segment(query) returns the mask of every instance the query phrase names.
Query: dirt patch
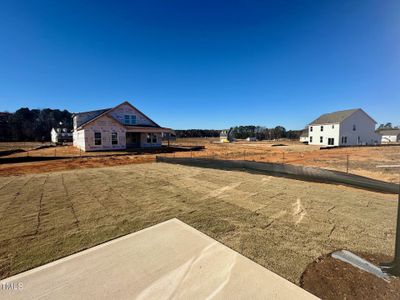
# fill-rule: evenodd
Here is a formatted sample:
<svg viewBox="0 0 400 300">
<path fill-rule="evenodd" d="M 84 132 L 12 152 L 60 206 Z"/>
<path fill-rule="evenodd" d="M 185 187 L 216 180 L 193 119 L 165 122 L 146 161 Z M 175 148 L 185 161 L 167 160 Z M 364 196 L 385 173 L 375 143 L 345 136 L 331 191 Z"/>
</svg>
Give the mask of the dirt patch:
<svg viewBox="0 0 400 300">
<path fill-rule="evenodd" d="M 301 277 L 300 285 L 306 290 L 323 299 L 399 299 L 400 295 L 400 279 L 392 277 L 390 283 L 369 273 L 363 271 L 339 260 L 332 258 L 329 254 L 311 263 Z M 358 253 L 358 255 L 376 265 L 382 262 L 387 262 L 391 260 L 389 256 L 381 254 L 376 254 Z"/>
<path fill-rule="evenodd" d="M 87 248 L 119 236 L 136 231 L 175 217 L 212 237 L 272 271 L 297 284 L 308 265 L 318 258 L 337 249 L 348 249 L 354 252 L 366 251 L 372 253 L 391 254 L 394 248 L 394 238 L 397 207 L 397 196 L 377 193 L 340 186 L 308 182 L 249 173 L 189 167 L 159 163 L 146 163 L 103 168 L 87 168 L 78 170 L 6 177 L 0 175 L 0 277 L 6 277 Z"/>
<path fill-rule="evenodd" d="M 130 156 L 123 156 L 101 157 L 80 158 L 64 159 L 60 159 L 37 162 L 18 163 L 10 164 L 0 164 L 0 176 L 20 175 L 29 174 L 35 174 L 66 170 L 70 170 L 111 166 L 146 163 L 155 161 L 155 155 L 134 155 Z"/>
<path fill-rule="evenodd" d="M 217 138 L 189 138 L 175 140 L 170 146 L 175 147 L 201 146 L 206 148 L 199 151 L 184 151 L 180 148 L 178 152 L 158 155 L 170 157 L 197 157 L 219 159 L 244 160 L 277 163 L 284 163 L 305 166 L 312 166 L 351 173 L 389 182 L 399 183 L 398 169 L 392 168 L 377 168 L 377 165 L 384 165 L 397 164 L 400 160 L 400 147 L 396 146 L 374 147 L 358 147 L 338 148 L 327 150 L 320 150 L 318 146 L 310 145 L 305 145 L 296 141 L 285 140 L 277 141 L 260 141 L 254 142 L 240 141 L 232 143 L 219 143 Z M 79 168 L 110 166 L 114 160 L 105 156 L 126 154 L 130 157 L 138 157 L 136 161 L 154 161 L 156 153 L 146 154 L 147 159 L 140 158 L 141 154 L 123 151 L 83 152 L 76 148 L 71 146 L 54 147 L 35 150 L 28 150 L 35 144 L 31 145 L 0 143 L 0 149 L 11 149 L 16 146 L 30 151 L 23 153 L 17 153 L 3 157 L 38 156 L 50 156 L 75 157 L 79 163 Z M 78 168 L 76 163 L 54 161 L 45 163 L 32 162 L 28 167 L 17 164 L 11 163 L 4 167 L 0 164 L 0 175 L 25 174 L 54 171 L 73 169 Z M 131 159 L 115 159 L 117 165 L 133 163 Z M 88 163 L 80 156 L 92 156 L 96 159 Z M 273 145 L 284 145 L 278 148 Z"/>
</svg>

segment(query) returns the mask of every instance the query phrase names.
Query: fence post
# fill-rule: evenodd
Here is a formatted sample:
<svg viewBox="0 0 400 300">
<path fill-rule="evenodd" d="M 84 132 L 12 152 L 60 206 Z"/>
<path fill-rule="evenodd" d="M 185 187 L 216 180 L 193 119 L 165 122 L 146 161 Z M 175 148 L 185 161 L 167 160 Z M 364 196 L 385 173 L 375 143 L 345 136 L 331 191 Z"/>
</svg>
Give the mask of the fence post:
<svg viewBox="0 0 400 300">
<path fill-rule="evenodd" d="M 395 248 L 394 259 L 392 262 L 388 263 L 384 263 L 380 264 L 381 269 L 385 272 L 395 276 L 400 276 L 400 175 L 399 178 L 399 189 L 398 194 L 397 215 L 396 233 L 395 242 Z"/>
<path fill-rule="evenodd" d="M 349 173 L 349 154 L 347 154 L 346 157 L 346 173 Z"/>
</svg>

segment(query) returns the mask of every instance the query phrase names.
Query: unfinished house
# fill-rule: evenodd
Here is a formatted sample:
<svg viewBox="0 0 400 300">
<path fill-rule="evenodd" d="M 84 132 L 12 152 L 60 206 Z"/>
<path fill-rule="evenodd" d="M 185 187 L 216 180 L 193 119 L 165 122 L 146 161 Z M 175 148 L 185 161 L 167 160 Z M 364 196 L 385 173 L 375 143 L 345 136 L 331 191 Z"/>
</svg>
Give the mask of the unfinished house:
<svg viewBox="0 0 400 300">
<path fill-rule="evenodd" d="M 86 151 L 119 150 L 123 149 L 136 148 L 161 147 L 162 143 L 162 134 L 174 132 L 170 129 L 161 127 L 156 123 L 128 102 L 123 102 L 116 107 L 73 114 L 73 124 L 74 128 L 73 135 L 73 145 L 81 150 Z"/>
</svg>

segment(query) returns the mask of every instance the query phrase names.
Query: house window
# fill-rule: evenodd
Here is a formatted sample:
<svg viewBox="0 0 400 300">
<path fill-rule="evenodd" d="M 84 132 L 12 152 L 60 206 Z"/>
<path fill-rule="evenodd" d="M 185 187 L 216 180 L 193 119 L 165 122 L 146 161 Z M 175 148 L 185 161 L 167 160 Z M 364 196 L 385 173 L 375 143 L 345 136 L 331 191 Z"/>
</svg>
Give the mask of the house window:
<svg viewBox="0 0 400 300">
<path fill-rule="evenodd" d="M 147 143 L 151 143 L 151 134 L 147 134 Z"/>
<path fill-rule="evenodd" d="M 153 134 L 152 137 L 152 141 L 153 143 L 157 143 L 157 138 L 156 134 Z"/>
<path fill-rule="evenodd" d="M 325 126 L 321 126 L 320 129 L 321 133 L 323 131 L 324 127 Z"/>
<path fill-rule="evenodd" d="M 334 145 L 334 138 L 328 138 L 328 145 Z"/>
<path fill-rule="evenodd" d="M 347 138 L 345 135 L 344 138 L 343 136 L 341 140 L 343 144 L 346 144 L 347 142 Z"/>
<path fill-rule="evenodd" d="M 356 125 L 353 125 L 353 131 L 356 131 Z"/>
<path fill-rule="evenodd" d="M 310 129 L 311 133 L 313 131 L 313 127 L 311 125 Z"/>
<path fill-rule="evenodd" d="M 311 135 L 309 139 L 310 141 L 311 144 L 313 140 L 313 137 Z"/>
<path fill-rule="evenodd" d="M 332 129 L 334 129 L 334 125 L 332 125 Z"/>
<path fill-rule="evenodd" d="M 101 145 L 102 143 L 102 141 L 101 132 L 96 132 L 94 133 L 95 145 Z"/>
<path fill-rule="evenodd" d="M 320 143 L 323 143 L 323 138 L 324 137 L 320 136 Z"/>
<path fill-rule="evenodd" d="M 117 145 L 118 143 L 118 134 L 115 132 L 114 131 L 111 135 L 112 146 L 113 145 Z"/>
<path fill-rule="evenodd" d="M 124 118 L 124 124 L 129 125 L 135 125 L 136 123 L 136 116 L 134 115 L 125 115 Z"/>
</svg>

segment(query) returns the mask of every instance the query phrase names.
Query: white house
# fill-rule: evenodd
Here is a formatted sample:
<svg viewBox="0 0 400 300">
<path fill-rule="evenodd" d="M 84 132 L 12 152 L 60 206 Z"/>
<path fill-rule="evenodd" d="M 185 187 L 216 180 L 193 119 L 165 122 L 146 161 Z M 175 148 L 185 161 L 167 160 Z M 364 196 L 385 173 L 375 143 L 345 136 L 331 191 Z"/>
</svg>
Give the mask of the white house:
<svg viewBox="0 0 400 300">
<path fill-rule="evenodd" d="M 400 129 L 389 129 L 385 130 L 381 130 L 378 132 L 381 136 L 381 143 L 395 143 L 400 142 Z"/>
<path fill-rule="evenodd" d="M 171 129 L 161 127 L 156 123 L 128 102 L 124 102 L 112 108 L 73 114 L 73 124 L 74 128 L 73 135 L 73 145 L 85 151 L 114 150 L 132 148 L 161 147 L 162 143 L 162 133 L 174 133 Z"/>
<path fill-rule="evenodd" d="M 69 143 L 73 141 L 73 134 L 66 128 L 52 128 L 51 133 L 51 141 L 56 144 Z"/>
<path fill-rule="evenodd" d="M 379 144 L 381 139 L 379 135 L 375 131 L 376 121 L 361 109 L 353 109 L 347 110 L 339 111 L 322 115 L 318 118 L 309 124 L 308 128 L 309 138 L 309 144 L 313 145 L 328 146 L 340 146 L 363 145 L 368 145 Z"/>
</svg>

